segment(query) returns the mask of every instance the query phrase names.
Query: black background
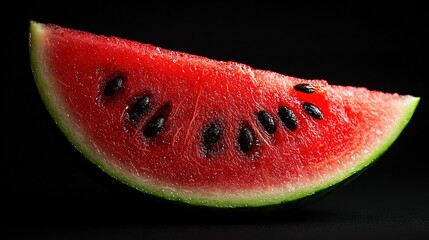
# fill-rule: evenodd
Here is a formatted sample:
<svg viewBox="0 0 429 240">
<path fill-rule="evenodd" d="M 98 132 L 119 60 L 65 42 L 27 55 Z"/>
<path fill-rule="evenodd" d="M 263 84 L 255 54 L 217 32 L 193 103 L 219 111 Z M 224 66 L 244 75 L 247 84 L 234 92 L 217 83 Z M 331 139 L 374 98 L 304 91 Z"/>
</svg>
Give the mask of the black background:
<svg viewBox="0 0 429 240">
<path fill-rule="evenodd" d="M 374 5 L 357 2 L 291 3 L 276 5 L 216 3 L 166 3 L 131 5 L 121 1 L 114 3 L 95 2 L 96 7 L 76 2 L 59 2 L 55 4 L 45 4 L 35 1 L 3 9 L 2 58 L 7 67 L 3 70 L 1 111 L 3 118 L 2 128 L 1 189 L 1 233 L 8 239 L 167 239 L 287 239 L 291 237 L 302 239 L 328 238 L 367 239 L 421 239 L 429 237 L 428 150 L 427 130 L 428 102 L 428 17 L 424 5 L 407 2 Z M 310 205 L 295 210 L 281 209 L 246 211 L 224 211 L 191 207 L 155 199 L 128 187 L 104 174 L 72 147 L 51 119 L 38 94 L 31 72 L 28 53 L 28 28 L 30 19 L 106 35 L 111 35 L 153 44 L 164 48 L 197 54 L 220 60 L 231 60 L 297 77 L 327 79 L 331 84 L 363 86 L 376 90 L 418 96 L 422 98 L 413 118 L 396 141 L 375 164 L 353 182 Z"/>
</svg>

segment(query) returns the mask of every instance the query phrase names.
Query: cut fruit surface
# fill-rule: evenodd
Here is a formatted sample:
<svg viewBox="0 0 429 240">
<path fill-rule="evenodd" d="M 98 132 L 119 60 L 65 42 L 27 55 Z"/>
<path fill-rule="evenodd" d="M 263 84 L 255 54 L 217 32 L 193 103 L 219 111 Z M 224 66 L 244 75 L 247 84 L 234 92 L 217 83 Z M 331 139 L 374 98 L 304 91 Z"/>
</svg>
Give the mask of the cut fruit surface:
<svg viewBox="0 0 429 240">
<path fill-rule="evenodd" d="M 394 142 L 411 118 L 419 101 L 419 97 L 382 92 L 359 87 L 330 85 L 326 80 L 296 78 L 265 70 L 256 69 L 241 63 L 220 61 L 115 37 L 109 37 L 63 27 L 30 21 L 30 51 L 31 65 L 38 90 L 50 114 L 72 144 L 90 160 L 111 176 L 141 191 L 171 200 L 177 200 L 191 204 L 218 207 L 251 207 L 285 203 L 305 198 L 341 183 L 371 164 Z"/>
</svg>

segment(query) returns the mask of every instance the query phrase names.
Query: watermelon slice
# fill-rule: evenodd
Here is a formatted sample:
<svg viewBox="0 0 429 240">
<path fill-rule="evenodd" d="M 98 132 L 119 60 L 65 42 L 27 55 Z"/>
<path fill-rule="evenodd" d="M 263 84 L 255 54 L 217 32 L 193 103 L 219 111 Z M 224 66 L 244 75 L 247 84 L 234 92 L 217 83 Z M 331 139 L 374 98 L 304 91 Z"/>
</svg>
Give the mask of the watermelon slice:
<svg viewBox="0 0 429 240">
<path fill-rule="evenodd" d="M 419 97 L 382 92 L 359 87 L 330 85 L 324 80 L 296 78 L 265 70 L 256 69 L 241 63 L 220 61 L 119 38 L 104 36 L 59 26 L 30 21 L 30 53 L 32 70 L 39 92 L 50 114 L 72 144 L 90 160 L 109 175 L 138 190 L 167 199 L 198 205 L 217 207 L 254 207 L 293 202 L 315 196 L 344 182 L 368 167 L 394 142 L 411 118 L 419 101 Z"/>
</svg>

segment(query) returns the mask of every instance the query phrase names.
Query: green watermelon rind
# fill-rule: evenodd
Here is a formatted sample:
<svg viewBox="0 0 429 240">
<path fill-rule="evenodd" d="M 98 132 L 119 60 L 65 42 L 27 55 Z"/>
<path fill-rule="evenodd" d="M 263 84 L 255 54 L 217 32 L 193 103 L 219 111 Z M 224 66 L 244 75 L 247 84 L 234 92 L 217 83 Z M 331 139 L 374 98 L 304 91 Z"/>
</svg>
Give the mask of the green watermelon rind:
<svg viewBox="0 0 429 240">
<path fill-rule="evenodd" d="M 349 182 L 365 170 L 370 165 L 376 161 L 394 142 L 403 130 L 410 120 L 419 102 L 420 98 L 411 96 L 406 97 L 404 101 L 400 119 L 397 123 L 397 126 L 393 126 L 389 134 L 381 144 L 374 147 L 361 163 L 354 168 L 354 170 L 342 175 L 330 179 L 323 184 L 300 190 L 286 196 L 279 194 L 263 195 L 251 194 L 225 197 L 220 194 L 215 197 L 208 197 L 201 194 L 188 194 L 177 191 L 173 191 L 167 187 L 162 187 L 152 183 L 142 183 L 120 171 L 116 168 L 108 163 L 99 159 L 87 144 L 89 144 L 82 135 L 76 128 L 78 127 L 69 117 L 58 102 L 60 101 L 55 94 L 55 87 L 47 69 L 45 69 L 40 39 L 36 38 L 44 25 L 34 21 L 30 21 L 30 39 L 29 37 L 31 67 L 34 75 L 35 82 L 41 97 L 48 111 L 56 124 L 75 148 L 79 151 L 94 164 L 112 177 L 136 189 L 164 199 L 173 200 L 187 203 L 193 205 L 224 208 L 251 207 L 258 207 L 272 205 L 294 205 L 298 206 L 318 198 L 335 189 Z"/>
</svg>

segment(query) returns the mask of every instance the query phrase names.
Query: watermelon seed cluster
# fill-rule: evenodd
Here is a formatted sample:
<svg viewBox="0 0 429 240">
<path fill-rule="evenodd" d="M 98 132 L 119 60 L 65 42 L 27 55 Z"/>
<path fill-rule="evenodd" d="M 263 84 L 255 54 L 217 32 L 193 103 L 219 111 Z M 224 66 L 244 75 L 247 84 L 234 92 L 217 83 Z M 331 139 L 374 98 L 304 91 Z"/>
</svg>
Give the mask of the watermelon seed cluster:
<svg viewBox="0 0 429 240">
<path fill-rule="evenodd" d="M 144 136 L 149 138 L 154 137 L 160 133 L 164 127 L 165 121 L 168 115 L 171 110 L 171 104 L 172 103 L 168 102 L 161 107 L 147 123 L 142 130 Z M 129 121 L 136 123 L 140 121 L 144 116 L 148 114 L 152 107 L 151 105 L 151 101 L 149 96 L 143 95 L 135 99 L 131 105 L 130 109 L 126 115 Z M 119 74 L 116 74 L 109 78 L 108 79 L 103 86 L 102 92 L 105 97 L 112 97 L 118 94 L 124 87 L 125 77 Z"/>
<path fill-rule="evenodd" d="M 280 120 L 286 128 L 292 131 L 296 131 L 299 121 L 296 115 L 293 110 L 285 106 L 280 106 L 278 110 L 278 115 Z M 238 144 L 241 151 L 245 153 L 250 151 L 254 145 L 254 137 L 251 130 L 248 126 L 244 126 L 239 130 L 238 137 Z M 264 129 L 268 133 L 273 134 L 276 132 L 277 126 L 276 122 L 271 114 L 264 110 L 260 110 L 257 114 L 257 118 L 260 124 Z M 313 104 L 308 102 L 304 102 L 302 106 L 305 112 L 310 115 L 310 116 L 320 120 L 323 119 L 323 114 L 321 110 L 317 106 Z M 315 87 L 307 83 L 302 83 L 294 86 L 294 89 L 298 91 L 311 94 L 315 92 Z"/>
<path fill-rule="evenodd" d="M 239 148 L 243 153 L 249 152 L 255 145 L 254 141 L 254 137 L 252 131 L 250 127 L 245 125 L 239 129 L 237 140 Z M 278 115 L 280 120 L 286 128 L 292 131 L 296 131 L 299 121 L 293 110 L 285 106 L 280 106 L 278 110 Z M 270 134 L 274 134 L 276 132 L 277 126 L 273 116 L 265 110 L 260 110 L 257 114 L 257 118 L 260 124 L 265 131 Z M 317 119 L 323 119 L 323 115 L 321 110 L 315 105 L 311 103 L 305 102 L 302 105 L 305 112 L 311 116 Z M 294 86 L 294 89 L 298 91 L 311 94 L 315 92 L 315 87 L 307 83 L 302 83 Z M 205 145 L 205 147 L 211 147 L 206 145 Z"/>
<path fill-rule="evenodd" d="M 313 117 L 320 120 L 323 119 L 323 114 L 321 110 L 317 106 L 313 104 L 308 102 L 304 102 L 302 106 L 303 106 L 304 111 Z M 307 83 L 301 83 L 303 84 L 298 84 L 294 86 L 294 89 L 305 93 L 313 93 L 315 90 L 315 88 L 311 85 Z"/>
<path fill-rule="evenodd" d="M 151 138 L 156 136 L 162 131 L 167 117 L 172 107 L 171 101 L 165 104 L 151 117 L 142 130 L 145 137 Z M 218 122 L 213 122 L 204 128 L 201 140 L 204 152 L 209 153 L 216 152 L 213 149 L 221 139 L 222 133 L 222 127 Z M 144 116 L 148 114 L 152 107 L 150 97 L 146 95 L 142 95 L 134 100 L 126 116 L 132 122 L 136 123 L 141 120 Z M 243 124 L 238 132 L 237 137 L 238 148 L 244 153 L 251 151 L 255 144 L 255 138 L 251 128 L 247 124 Z M 292 131 L 296 131 L 299 121 L 293 110 L 285 106 L 279 106 L 278 113 L 279 118 L 285 127 Z M 107 97 L 115 96 L 120 90 L 124 88 L 124 77 L 120 75 L 115 75 L 107 80 L 103 88 L 103 94 Z M 257 114 L 257 118 L 260 124 L 267 133 L 274 134 L 277 129 L 277 125 L 272 115 L 264 110 L 260 110 Z M 323 119 L 323 112 L 315 105 L 305 101 L 302 106 L 305 112 L 316 119 Z M 294 85 L 294 89 L 306 93 L 314 93 L 315 89 L 313 86 L 307 83 Z"/>
</svg>

